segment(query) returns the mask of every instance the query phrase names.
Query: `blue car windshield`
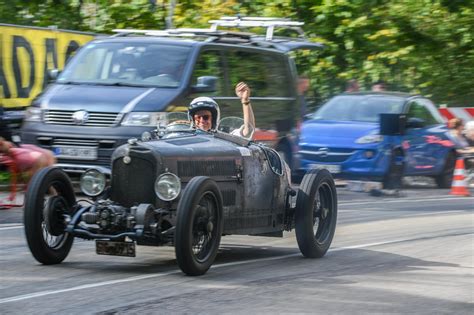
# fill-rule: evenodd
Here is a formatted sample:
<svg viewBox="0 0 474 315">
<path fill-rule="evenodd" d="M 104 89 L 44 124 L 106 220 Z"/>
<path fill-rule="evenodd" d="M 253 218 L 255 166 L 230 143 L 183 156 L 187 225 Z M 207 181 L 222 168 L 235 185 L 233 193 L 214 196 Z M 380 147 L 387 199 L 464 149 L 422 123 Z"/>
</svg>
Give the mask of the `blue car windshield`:
<svg viewBox="0 0 474 315">
<path fill-rule="evenodd" d="M 341 95 L 331 99 L 312 115 L 311 119 L 322 120 L 351 121 L 374 122 L 379 122 L 379 114 L 384 113 L 401 113 L 403 108 L 404 100 L 403 98 L 389 95 Z"/>
<path fill-rule="evenodd" d="M 66 67 L 56 82 L 62 84 L 84 84 L 130 86 L 178 87 L 182 80 L 183 72 L 191 48 L 184 46 L 137 42 L 92 42 L 82 48 Z"/>
</svg>

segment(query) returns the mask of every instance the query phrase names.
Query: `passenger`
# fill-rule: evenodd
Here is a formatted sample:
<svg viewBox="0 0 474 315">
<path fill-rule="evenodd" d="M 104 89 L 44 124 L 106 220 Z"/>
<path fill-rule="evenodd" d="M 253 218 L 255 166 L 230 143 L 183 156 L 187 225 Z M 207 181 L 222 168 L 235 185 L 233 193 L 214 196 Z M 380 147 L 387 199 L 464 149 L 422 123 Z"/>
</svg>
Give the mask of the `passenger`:
<svg viewBox="0 0 474 315">
<path fill-rule="evenodd" d="M 357 92 L 361 89 L 360 88 L 358 81 L 354 79 L 352 79 L 348 81 L 346 85 L 346 89 L 345 92 Z"/>
<path fill-rule="evenodd" d="M 42 168 L 53 165 L 56 161 L 54 156 L 51 151 L 46 150 L 33 145 L 21 145 L 18 147 L 12 143 L 0 137 L 0 154 L 3 154 L 9 157 L 15 162 L 19 172 L 23 172 L 27 174 L 29 180 L 34 174 L 36 172 Z"/>
<path fill-rule="evenodd" d="M 464 123 L 462 119 L 458 118 L 454 118 L 448 121 L 449 134 L 451 139 L 455 144 L 457 152 L 463 154 L 467 154 L 474 153 L 474 147 L 470 147 L 468 142 L 466 138 L 464 137 L 463 133 L 464 127 Z"/>
<path fill-rule="evenodd" d="M 192 100 L 188 108 L 188 117 L 196 128 L 206 131 L 215 129 L 220 118 L 220 112 L 218 104 L 211 97 L 199 97 Z M 240 135 L 247 138 L 251 133 L 255 125 L 255 120 L 253 111 L 250 102 L 250 89 L 246 83 L 241 82 L 236 85 L 235 92 L 240 99 L 242 104 L 244 124 L 240 130 Z"/>
<path fill-rule="evenodd" d="M 372 86 L 371 90 L 375 92 L 381 92 L 386 91 L 386 85 L 384 81 L 382 80 L 378 80 L 380 81 L 375 82 Z"/>
</svg>

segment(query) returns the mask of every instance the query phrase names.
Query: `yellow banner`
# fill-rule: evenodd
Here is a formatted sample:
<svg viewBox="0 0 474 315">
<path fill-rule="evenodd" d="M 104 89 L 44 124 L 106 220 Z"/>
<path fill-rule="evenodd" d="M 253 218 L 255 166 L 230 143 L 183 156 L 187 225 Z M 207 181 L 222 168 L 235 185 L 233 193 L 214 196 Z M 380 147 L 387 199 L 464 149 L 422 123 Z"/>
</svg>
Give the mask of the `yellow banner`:
<svg viewBox="0 0 474 315">
<path fill-rule="evenodd" d="M 7 108 L 24 107 L 30 105 L 33 98 L 41 92 L 47 84 L 46 74 L 49 69 L 63 69 L 66 62 L 76 51 L 80 47 L 95 37 L 90 34 L 84 34 L 67 31 L 42 28 L 31 28 L 0 24 L 0 105 Z"/>
</svg>

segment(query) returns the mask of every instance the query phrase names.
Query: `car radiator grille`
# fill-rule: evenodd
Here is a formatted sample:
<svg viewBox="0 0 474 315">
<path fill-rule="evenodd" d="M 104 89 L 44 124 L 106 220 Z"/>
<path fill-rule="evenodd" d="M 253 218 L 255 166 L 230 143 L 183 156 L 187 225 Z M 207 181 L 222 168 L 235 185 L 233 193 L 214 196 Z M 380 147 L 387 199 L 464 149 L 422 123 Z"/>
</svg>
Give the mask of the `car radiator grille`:
<svg viewBox="0 0 474 315">
<path fill-rule="evenodd" d="M 154 204 L 155 200 L 154 185 L 156 170 L 155 165 L 149 160 L 143 159 L 138 157 L 134 157 L 130 164 L 125 164 L 122 158 L 115 160 L 113 164 L 112 183 L 112 199 L 124 206 L 129 207 L 139 203 L 147 203 Z"/>
<path fill-rule="evenodd" d="M 121 113 L 95 112 L 89 112 L 88 120 L 80 124 L 74 123 L 73 114 L 77 111 L 58 110 L 46 110 L 44 113 L 44 121 L 46 124 L 69 125 L 76 125 L 98 127 L 111 127 L 117 125 L 121 119 L 122 115 Z"/>
</svg>

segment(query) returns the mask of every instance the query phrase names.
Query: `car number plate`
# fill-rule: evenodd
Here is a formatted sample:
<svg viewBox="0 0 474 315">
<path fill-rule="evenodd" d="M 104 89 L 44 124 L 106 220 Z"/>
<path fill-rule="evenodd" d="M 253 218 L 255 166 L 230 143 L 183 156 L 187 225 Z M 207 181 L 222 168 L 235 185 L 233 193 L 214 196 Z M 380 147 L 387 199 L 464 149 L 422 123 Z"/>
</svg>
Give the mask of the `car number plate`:
<svg viewBox="0 0 474 315">
<path fill-rule="evenodd" d="M 326 169 L 331 173 L 336 174 L 341 172 L 341 167 L 340 165 L 326 164 L 311 164 L 310 166 L 311 168 L 322 169 Z"/>
<path fill-rule="evenodd" d="M 53 149 L 56 157 L 66 159 L 90 160 L 97 160 L 97 147 L 89 147 L 67 146 L 54 146 Z"/>
<path fill-rule="evenodd" d="M 136 256 L 135 243 L 133 242 L 120 242 L 114 241 L 96 240 L 96 253 L 100 255 L 108 255 L 119 256 L 134 257 Z"/>
</svg>

